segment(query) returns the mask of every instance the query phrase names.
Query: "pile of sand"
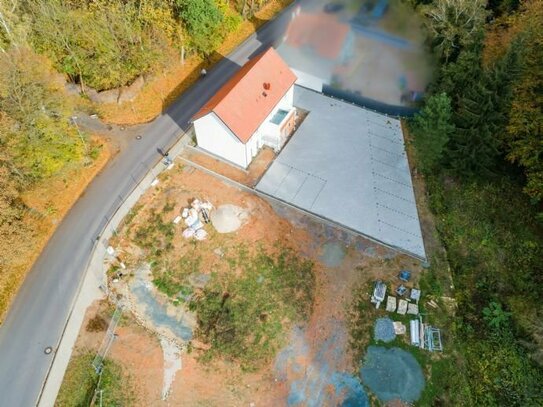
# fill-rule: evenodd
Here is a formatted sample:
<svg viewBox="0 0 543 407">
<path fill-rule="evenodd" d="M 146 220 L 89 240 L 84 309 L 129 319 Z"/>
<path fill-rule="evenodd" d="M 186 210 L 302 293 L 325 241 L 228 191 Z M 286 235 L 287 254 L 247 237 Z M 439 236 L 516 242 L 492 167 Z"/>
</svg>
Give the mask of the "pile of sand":
<svg viewBox="0 0 543 407">
<path fill-rule="evenodd" d="M 212 211 L 210 216 L 212 224 L 219 233 L 230 233 L 239 229 L 247 220 L 249 216 L 247 211 L 237 206 L 229 204 L 225 204 L 218 207 L 216 210 Z"/>
</svg>

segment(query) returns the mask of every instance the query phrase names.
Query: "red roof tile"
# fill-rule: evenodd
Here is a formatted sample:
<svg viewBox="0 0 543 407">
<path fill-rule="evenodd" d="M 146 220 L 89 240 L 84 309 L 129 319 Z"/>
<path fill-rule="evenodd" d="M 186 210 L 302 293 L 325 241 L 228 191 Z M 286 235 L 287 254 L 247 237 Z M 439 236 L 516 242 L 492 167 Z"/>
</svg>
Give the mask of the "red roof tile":
<svg viewBox="0 0 543 407">
<path fill-rule="evenodd" d="M 268 50 L 250 60 L 194 115 L 193 120 L 200 118 L 211 112 L 215 113 L 224 123 L 242 142 L 246 143 L 297 79 L 294 74 L 273 48 L 269 48 Z"/>
</svg>

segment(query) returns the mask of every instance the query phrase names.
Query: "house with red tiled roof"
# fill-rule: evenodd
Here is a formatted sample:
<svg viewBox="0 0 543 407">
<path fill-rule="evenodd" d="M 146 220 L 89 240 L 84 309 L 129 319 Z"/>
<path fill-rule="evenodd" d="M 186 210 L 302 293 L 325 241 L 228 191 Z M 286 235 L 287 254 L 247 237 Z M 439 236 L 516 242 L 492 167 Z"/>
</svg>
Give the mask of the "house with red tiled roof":
<svg viewBox="0 0 543 407">
<path fill-rule="evenodd" d="M 250 60 L 194 115 L 193 121 L 198 147 L 218 157 L 243 168 L 247 168 L 262 146 L 269 146 L 278 152 L 294 129 L 295 111 L 293 104 L 293 87 L 297 77 L 272 47 L 268 50 Z"/>
</svg>

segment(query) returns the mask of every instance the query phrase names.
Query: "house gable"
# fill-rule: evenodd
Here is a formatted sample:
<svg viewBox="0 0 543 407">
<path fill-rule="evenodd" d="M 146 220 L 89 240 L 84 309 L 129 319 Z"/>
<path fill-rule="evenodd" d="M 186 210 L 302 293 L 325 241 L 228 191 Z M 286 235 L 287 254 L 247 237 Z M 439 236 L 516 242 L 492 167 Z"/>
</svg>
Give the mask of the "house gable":
<svg viewBox="0 0 543 407">
<path fill-rule="evenodd" d="M 195 132 L 198 146 L 214 155 L 221 157 L 233 163 L 238 166 L 245 168 L 248 164 L 246 156 L 246 148 L 245 144 L 241 142 L 218 116 L 214 112 L 210 112 L 194 121 Z"/>
<path fill-rule="evenodd" d="M 239 70 L 209 101 L 192 119 L 196 120 L 212 112 L 221 120 L 242 143 L 247 143 L 258 128 L 292 86 L 297 78 L 273 48 L 269 48 L 267 51 L 252 59 Z"/>
</svg>

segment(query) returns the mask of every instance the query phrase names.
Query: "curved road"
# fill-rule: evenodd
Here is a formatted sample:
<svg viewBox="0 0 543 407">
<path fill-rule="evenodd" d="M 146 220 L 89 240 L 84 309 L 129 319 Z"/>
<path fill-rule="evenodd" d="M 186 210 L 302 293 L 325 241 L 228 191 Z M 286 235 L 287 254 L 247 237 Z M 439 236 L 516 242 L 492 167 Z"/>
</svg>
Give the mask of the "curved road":
<svg viewBox="0 0 543 407">
<path fill-rule="evenodd" d="M 251 57 L 271 45 L 280 38 L 291 15 L 289 8 L 277 18 L 264 26 L 212 69 L 206 77 L 193 86 L 167 110 L 149 125 L 141 140 L 134 139 L 113 159 L 99 176 L 94 180 L 61 223 L 25 280 L 0 330 L 0 406 L 13 407 L 35 406 L 38 401 L 53 359 L 53 354 L 46 355 L 43 350 L 48 346 L 57 347 L 84 275 L 93 247 L 108 219 L 117 209 L 134 186 L 160 158 L 156 148 L 169 149 L 188 126 L 191 117 L 223 84 L 234 73 Z"/>
</svg>

